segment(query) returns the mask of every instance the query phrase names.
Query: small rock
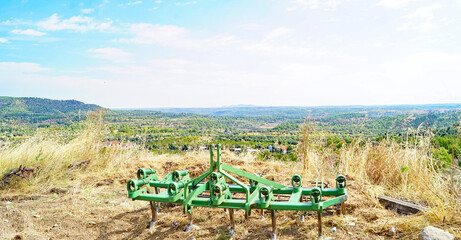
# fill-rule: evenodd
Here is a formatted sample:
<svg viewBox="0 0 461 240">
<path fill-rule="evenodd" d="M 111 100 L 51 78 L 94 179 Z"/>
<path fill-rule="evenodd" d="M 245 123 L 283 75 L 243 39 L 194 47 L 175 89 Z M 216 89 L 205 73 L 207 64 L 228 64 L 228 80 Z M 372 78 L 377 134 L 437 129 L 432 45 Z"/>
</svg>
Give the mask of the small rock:
<svg viewBox="0 0 461 240">
<path fill-rule="evenodd" d="M 36 218 L 40 218 L 40 215 L 32 215 Z"/>
<path fill-rule="evenodd" d="M 50 191 L 50 193 L 63 194 L 67 192 L 65 189 L 57 188 L 52 188 Z"/>
<path fill-rule="evenodd" d="M 5 223 L 8 223 L 10 221 L 8 220 L 4 220 Z"/>
<path fill-rule="evenodd" d="M 396 230 L 395 227 L 393 227 L 389 230 L 391 234 L 395 235 L 396 234 Z"/>
<path fill-rule="evenodd" d="M 96 222 L 92 221 L 91 221 L 87 224 L 92 225 L 96 225 Z"/>
<path fill-rule="evenodd" d="M 19 235 L 17 235 L 12 239 L 17 240 L 21 240 L 25 238 L 23 236 L 18 234 Z"/>
<path fill-rule="evenodd" d="M 7 201 L 6 204 L 8 205 L 12 203 L 13 202 Z"/>
<path fill-rule="evenodd" d="M 336 227 L 333 227 L 331 230 L 332 233 L 336 231 Z"/>
<path fill-rule="evenodd" d="M 419 240 L 453 240 L 454 238 L 455 237 L 451 234 L 438 228 L 436 228 L 432 226 L 427 226 L 429 227 L 425 227 L 420 233 L 418 237 Z"/>
<path fill-rule="evenodd" d="M 352 222 L 348 223 L 348 225 L 353 226 L 355 226 L 355 222 Z"/>
<path fill-rule="evenodd" d="M 57 223 L 52 226 L 53 227 L 57 227 L 59 225 Z"/>
<path fill-rule="evenodd" d="M 173 221 L 172 226 L 174 228 L 178 226 L 178 225 L 177 221 Z"/>
<path fill-rule="evenodd" d="M 346 218 L 347 220 L 356 221 L 358 220 L 358 218 L 349 216 L 346 216 Z"/>
</svg>

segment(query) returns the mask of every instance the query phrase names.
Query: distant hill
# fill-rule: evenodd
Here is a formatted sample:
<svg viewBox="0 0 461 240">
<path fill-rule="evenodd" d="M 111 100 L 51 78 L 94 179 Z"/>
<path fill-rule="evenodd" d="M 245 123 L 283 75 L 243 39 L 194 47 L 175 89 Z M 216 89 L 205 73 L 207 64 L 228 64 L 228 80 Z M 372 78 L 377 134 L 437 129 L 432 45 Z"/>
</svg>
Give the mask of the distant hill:
<svg viewBox="0 0 461 240">
<path fill-rule="evenodd" d="M 94 104 L 88 104 L 75 100 L 57 100 L 29 97 L 0 97 L 0 117 L 4 119 L 20 119 L 21 121 L 34 122 L 53 119 L 66 118 L 86 113 L 86 112 L 99 110 L 104 108 Z"/>
<path fill-rule="evenodd" d="M 447 112 L 461 110 L 461 104 L 453 103 L 455 104 L 433 104 L 411 105 L 372 105 L 368 106 L 362 105 L 338 106 L 296 106 L 274 107 L 269 106 L 265 107 L 261 106 L 230 106 L 214 108 L 154 108 L 140 109 L 138 110 L 159 111 L 167 113 L 187 113 L 217 116 L 246 117 L 259 117 L 264 116 L 281 117 L 289 119 L 306 118 L 306 117 L 317 118 L 322 118 L 339 114 L 358 113 L 364 114 L 368 117 L 375 118 L 385 116 L 394 116 L 404 114 L 419 114 L 428 113 Z"/>
</svg>

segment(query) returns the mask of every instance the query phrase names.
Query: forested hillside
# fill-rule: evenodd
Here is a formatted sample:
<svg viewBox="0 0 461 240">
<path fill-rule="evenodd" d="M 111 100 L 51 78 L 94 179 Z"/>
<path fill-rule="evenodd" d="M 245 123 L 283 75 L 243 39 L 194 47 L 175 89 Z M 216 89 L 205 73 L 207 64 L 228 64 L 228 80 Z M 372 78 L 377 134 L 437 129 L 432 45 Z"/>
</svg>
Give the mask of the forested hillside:
<svg viewBox="0 0 461 240">
<path fill-rule="evenodd" d="M 102 107 L 94 104 L 88 104 L 75 100 L 56 100 L 39 98 L 25 97 L 0 97 L 0 116 L 2 120 L 15 120 L 25 122 L 36 123 L 49 120 L 56 120 L 64 118 L 83 116 L 88 112 L 103 109 Z"/>
</svg>

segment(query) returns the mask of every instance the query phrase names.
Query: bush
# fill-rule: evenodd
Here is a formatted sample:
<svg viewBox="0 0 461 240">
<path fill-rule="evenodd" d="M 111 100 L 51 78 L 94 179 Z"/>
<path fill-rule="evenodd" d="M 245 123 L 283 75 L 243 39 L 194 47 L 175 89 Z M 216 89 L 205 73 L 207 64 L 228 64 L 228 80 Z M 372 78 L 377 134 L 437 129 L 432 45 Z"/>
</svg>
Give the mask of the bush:
<svg viewBox="0 0 461 240">
<path fill-rule="evenodd" d="M 178 147 L 171 143 L 170 143 L 168 147 L 170 151 L 171 150 L 173 151 L 178 150 Z"/>
<path fill-rule="evenodd" d="M 183 151 L 187 151 L 188 150 L 188 146 L 185 144 L 184 144 L 181 149 Z"/>
<path fill-rule="evenodd" d="M 436 159 L 440 160 L 440 162 L 439 162 L 441 167 L 445 168 L 451 165 L 452 163 L 452 155 L 444 148 L 442 147 L 438 149 L 437 148 L 433 148 L 432 150 L 433 158 Z"/>
</svg>

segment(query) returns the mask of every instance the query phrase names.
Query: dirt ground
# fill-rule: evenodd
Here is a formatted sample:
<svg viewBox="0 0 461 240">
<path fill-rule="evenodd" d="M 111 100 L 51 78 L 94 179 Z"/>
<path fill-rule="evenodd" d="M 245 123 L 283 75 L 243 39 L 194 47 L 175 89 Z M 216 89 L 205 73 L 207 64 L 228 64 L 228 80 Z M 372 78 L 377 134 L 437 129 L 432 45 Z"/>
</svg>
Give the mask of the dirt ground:
<svg viewBox="0 0 461 240">
<path fill-rule="evenodd" d="M 0 200 L 0 239 L 158 239 L 229 239 L 228 231 L 229 227 L 229 216 L 223 209 L 195 208 L 193 213 L 194 223 L 200 229 L 195 229 L 190 232 L 184 232 L 187 221 L 187 216 L 183 214 L 181 206 L 172 206 L 162 205 L 156 227 L 152 230 L 147 228 L 150 218 L 150 209 L 146 201 L 133 201 L 126 196 L 126 190 L 123 184 L 102 182 L 93 186 L 81 186 L 73 183 L 66 188 L 55 188 L 43 193 L 24 195 L 19 195 L 12 193 L 4 193 Z M 406 230 L 401 223 L 412 216 L 399 216 L 391 211 L 380 208 L 362 208 L 354 197 L 354 190 L 350 189 L 350 198 L 347 203 L 347 216 L 336 216 L 333 211 L 326 211 L 323 220 L 323 239 L 413 239 L 417 238 L 417 233 Z M 317 239 L 317 218 L 315 213 L 308 214 L 304 223 L 300 219 L 301 213 L 292 211 L 277 212 L 278 239 Z M 244 218 L 244 211 L 236 211 L 236 227 L 234 239 L 270 239 L 271 227 L 270 212 L 265 212 L 265 219 L 261 220 L 258 212 L 253 209 L 253 214 L 246 222 Z"/>
<path fill-rule="evenodd" d="M 29 182 L 24 182 L 16 191 L 12 188 L 0 190 L 0 239 L 154 239 L 229 239 L 229 215 L 223 209 L 205 208 L 193 208 L 193 224 L 199 227 L 189 232 L 184 231 L 188 220 L 181 206 L 161 205 L 157 223 L 154 229 L 147 229 L 152 215 L 147 201 L 133 201 L 127 197 L 126 182 L 135 176 L 136 170 L 129 170 L 134 175 L 126 176 L 99 174 L 83 170 L 73 170 L 70 180 L 62 180 L 49 187 L 43 186 L 27 188 Z M 429 222 L 428 212 L 405 216 L 383 208 L 373 196 L 376 186 L 367 186 L 346 175 L 348 196 L 345 216 L 338 215 L 332 210 L 324 210 L 323 223 L 323 239 L 417 239 L 419 231 L 426 226 L 432 225 L 454 234 L 459 239 L 461 235 L 461 225 L 454 221 L 446 221 L 452 224 Z M 277 223 L 278 239 L 318 239 L 317 213 L 307 213 L 305 221 L 301 221 L 302 212 L 290 211 L 277 211 Z M 270 239 L 271 229 L 271 220 L 270 213 L 266 211 L 264 219 L 260 219 L 259 210 L 253 210 L 252 215 L 245 221 L 243 209 L 235 212 L 236 227 L 234 239 Z M 171 158 L 167 157 L 150 162 L 142 162 L 132 169 L 143 167 L 152 167 L 159 170 L 159 178 L 163 177 L 166 173 L 176 169 L 187 169 L 193 178 L 206 171 L 208 160 L 192 156 Z M 265 178 L 289 185 L 294 169 L 274 162 L 246 161 L 229 157 L 228 162 L 238 167 L 245 166 L 245 170 L 252 172 L 263 172 Z M 334 184 L 334 179 L 325 178 L 327 183 Z"/>
</svg>

